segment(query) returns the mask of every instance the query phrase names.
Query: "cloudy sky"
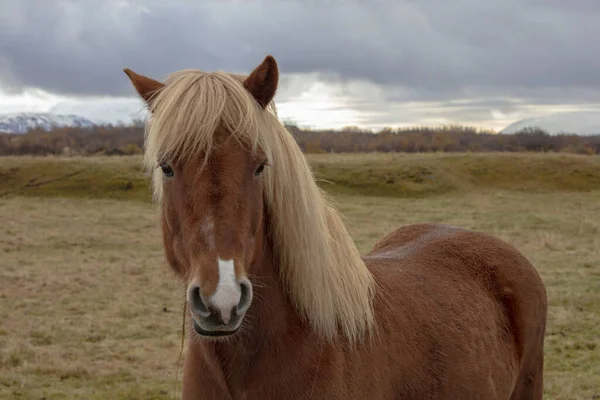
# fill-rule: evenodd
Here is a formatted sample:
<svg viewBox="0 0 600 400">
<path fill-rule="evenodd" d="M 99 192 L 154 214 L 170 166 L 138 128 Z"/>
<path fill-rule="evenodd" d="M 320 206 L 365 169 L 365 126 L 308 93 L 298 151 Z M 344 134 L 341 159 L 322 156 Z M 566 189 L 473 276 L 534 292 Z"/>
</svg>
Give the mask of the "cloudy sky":
<svg viewBox="0 0 600 400">
<path fill-rule="evenodd" d="M 303 126 L 336 128 L 352 124 L 376 129 L 385 126 L 428 125 L 458 123 L 496 129 L 523 118 L 570 110 L 600 110 L 600 0 L 532 0 L 296 1 L 194 1 L 0 0 L 0 112 L 33 111 L 77 112 L 96 119 L 115 119 L 143 108 L 122 69 L 126 67 L 158 79 L 182 67 L 248 73 L 269 53 L 277 59 L 282 77 L 276 100 L 281 118 L 295 121 Z"/>
</svg>

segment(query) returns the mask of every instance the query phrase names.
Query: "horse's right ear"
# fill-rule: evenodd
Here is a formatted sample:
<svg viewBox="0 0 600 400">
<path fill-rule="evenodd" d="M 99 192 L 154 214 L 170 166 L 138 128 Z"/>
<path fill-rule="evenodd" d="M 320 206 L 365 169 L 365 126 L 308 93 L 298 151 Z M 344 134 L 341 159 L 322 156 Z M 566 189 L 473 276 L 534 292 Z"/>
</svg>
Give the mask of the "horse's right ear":
<svg viewBox="0 0 600 400">
<path fill-rule="evenodd" d="M 244 87 L 248 90 L 258 103 L 263 109 L 271 102 L 275 95 L 278 84 L 279 73 L 277 64 L 274 58 L 269 54 L 257 68 L 247 77 L 243 83 Z"/>
<path fill-rule="evenodd" d="M 128 68 L 125 68 L 123 71 L 127 74 L 139 95 L 143 98 L 145 102 L 149 105 L 152 98 L 158 91 L 164 87 L 163 83 L 157 81 L 142 75 L 136 73 Z"/>
</svg>

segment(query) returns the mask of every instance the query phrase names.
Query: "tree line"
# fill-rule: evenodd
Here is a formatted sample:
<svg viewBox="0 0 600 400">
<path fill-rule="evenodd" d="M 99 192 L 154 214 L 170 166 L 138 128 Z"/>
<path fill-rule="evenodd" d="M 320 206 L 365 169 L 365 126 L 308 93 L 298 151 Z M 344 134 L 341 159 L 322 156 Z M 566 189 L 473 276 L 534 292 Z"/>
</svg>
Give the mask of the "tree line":
<svg viewBox="0 0 600 400">
<path fill-rule="evenodd" d="M 462 126 L 447 126 L 436 128 L 421 127 L 396 129 L 386 128 L 376 132 L 364 130 L 356 127 L 349 127 L 338 130 L 322 130 L 302 129 L 292 125 L 285 125 L 305 153 L 392 152 L 561 152 L 593 155 L 600 154 L 600 135 L 588 136 L 581 136 L 574 134 L 551 135 L 541 129 L 526 129 L 514 134 L 503 134 Z M 0 134 L 0 155 L 124 155 L 139 154 L 143 152 L 144 132 L 143 125 L 138 124 L 131 126 L 95 126 L 91 128 L 55 128 L 51 130 L 34 129 L 23 135 Z"/>
</svg>

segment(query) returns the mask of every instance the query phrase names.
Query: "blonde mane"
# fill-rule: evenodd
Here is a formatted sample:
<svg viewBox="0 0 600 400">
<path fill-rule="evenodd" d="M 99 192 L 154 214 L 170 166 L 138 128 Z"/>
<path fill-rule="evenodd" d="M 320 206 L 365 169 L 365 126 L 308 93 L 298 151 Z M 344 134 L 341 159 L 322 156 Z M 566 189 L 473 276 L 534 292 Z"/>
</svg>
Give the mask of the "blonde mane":
<svg viewBox="0 0 600 400">
<path fill-rule="evenodd" d="M 144 164 L 148 170 L 154 171 L 153 182 L 154 199 L 160 203 L 162 196 L 162 174 L 157 165 L 174 157 L 186 157 L 201 151 L 209 153 L 214 144 L 214 133 L 218 126 L 223 126 L 236 137 L 250 141 L 254 149 L 259 148 L 268 156 L 270 167 L 264 171 L 265 202 L 269 212 L 276 254 L 280 257 L 280 275 L 298 310 L 310 323 L 315 331 L 329 339 L 335 338 L 340 330 L 350 341 L 360 340 L 374 325 L 373 301 L 375 281 L 362 259 L 340 216 L 327 196 L 316 184 L 308 163 L 292 136 L 277 119 L 274 105 L 270 104 L 270 112 L 263 111 L 243 86 L 243 76 L 219 72 L 207 73 L 197 70 L 184 70 L 173 73 L 166 78 L 164 87 L 153 100 L 153 115 L 147 126 L 146 133 Z"/>
</svg>

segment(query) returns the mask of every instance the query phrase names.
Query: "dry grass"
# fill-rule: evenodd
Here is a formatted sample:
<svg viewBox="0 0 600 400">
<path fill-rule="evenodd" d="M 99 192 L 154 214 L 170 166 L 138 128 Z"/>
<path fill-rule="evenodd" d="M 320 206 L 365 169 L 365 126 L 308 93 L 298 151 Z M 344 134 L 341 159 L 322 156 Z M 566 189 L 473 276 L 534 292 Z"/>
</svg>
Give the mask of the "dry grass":
<svg viewBox="0 0 600 400">
<path fill-rule="evenodd" d="M 122 398 L 133 399 L 166 398 L 177 351 L 182 299 L 178 294 L 176 282 L 163 267 L 159 233 L 151 206 L 128 202 L 48 199 L 13 199 L 0 202 L 0 255 L 0 397 L 35 399 L 83 398 L 92 399 Z"/>
<path fill-rule="evenodd" d="M 164 264 L 159 229 L 154 207 L 146 202 L 122 200 L 12 196 L 0 199 L 0 371 L 0 399 L 166 399 L 174 397 L 174 376 L 179 347 L 182 297 L 178 283 Z M 426 221 L 444 222 L 494 234 L 517 246 L 538 268 L 547 286 L 550 304 L 547 337 L 545 385 L 547 399 L 593 399 L 600 395 L 600 243 L 600 191 L 568 191 L 547 189 L 543 192 L 488 188 L 483 191 L 462 191 L 418 198 L 350 196 L 338 193 L 337 198 L 352 234 L 363 254 L 381 236 L 400 225 Z M 113 161 L 101 159 L 89 163 L 112 165 Z M 352 157 L 344 159 L 330 162 L 349 163 Z M 20 168 L 32 160 L 22 159 Z M 368 156 L 355 162 L 370 162 Z"/>
<path fill-rule="evenodd" d="M 532 192 L 577 191 L 600 190 L 600 157 L 568 154 L 514 153 L 469 154 L 459 153 L 444 153 L 406 154 L 389 153 L 385 154 L 308 154 L 307 157 L 321 186 L 329 192 L 340 195 L 350 195 L 397 197 L 415 197 L 472 192 L 476 190 L 514 190 Z M 52 197 L 56 196 L 103 198 L 149 201 L 150 197 L 150 187 L 148 179 L 141 171 L 141 157 L 137 156 L 122 157 L 0 157 L 0 197 L 19 195 Z"/>
</svg>

